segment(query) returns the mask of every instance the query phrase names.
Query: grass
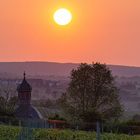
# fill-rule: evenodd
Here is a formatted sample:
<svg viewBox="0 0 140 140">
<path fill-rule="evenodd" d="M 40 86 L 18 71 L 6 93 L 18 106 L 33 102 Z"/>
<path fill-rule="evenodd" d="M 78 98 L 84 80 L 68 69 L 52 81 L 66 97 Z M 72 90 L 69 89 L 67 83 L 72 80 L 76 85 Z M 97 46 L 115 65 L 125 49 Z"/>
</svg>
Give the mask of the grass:
<svg viewBox="0 0 140 140">
<path fill-rule="evenodd" d="M 16 127 L 12 127 L 6 126 L 1 125 L 0 128 L 0 140 L 16 140 L 16 139 L 20 132 L 20 128 Z"/>
<path fill-rule="evenodd" d="M 33 137 L 31 138 L 34 140 L 96 140 L 96 133 L 94 132 L 76 131 L 69 130 L 65 130 L 47 129 L 34 129 L 32 133 Z M 16 127 L 6 126 L 0 125 L 0 140 L 17 140 L 19 133 L 20 135 L 21 128 Z M 101 136 L 101 140 L 140 140 L 140 136 L 130 136 L 122 134 L 118 135 L 119 134 L 110 134 L 106 133 Z"/>
</svg>

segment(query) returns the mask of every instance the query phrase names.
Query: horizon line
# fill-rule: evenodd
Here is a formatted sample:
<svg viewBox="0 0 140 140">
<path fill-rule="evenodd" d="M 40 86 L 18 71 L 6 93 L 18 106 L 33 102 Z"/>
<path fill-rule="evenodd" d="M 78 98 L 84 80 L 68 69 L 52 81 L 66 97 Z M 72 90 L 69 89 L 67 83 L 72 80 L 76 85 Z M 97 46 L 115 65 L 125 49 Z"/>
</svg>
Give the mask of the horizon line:
<svg viewBox="0 0 140 140">
<path fill-rule="evenodd" d="M 0 61 L 0 63 L 53 63 L 66 64 L 78 64 L 85 63 L 90 64 L 92 63 L 84 62 L 65 62 L 51 61 L 44 61 L 34 60 L 32 61 Z M 140 66 L 132 65 L 118 64 L 110 64 L 106 63 L 102 63 L 100 64 L 105 64 L 111 66 L 115 65 L 116 66 L 130 67 L 140 68 Z M 96 62 L 98 62 L 97 60 Z"/>
</svg>

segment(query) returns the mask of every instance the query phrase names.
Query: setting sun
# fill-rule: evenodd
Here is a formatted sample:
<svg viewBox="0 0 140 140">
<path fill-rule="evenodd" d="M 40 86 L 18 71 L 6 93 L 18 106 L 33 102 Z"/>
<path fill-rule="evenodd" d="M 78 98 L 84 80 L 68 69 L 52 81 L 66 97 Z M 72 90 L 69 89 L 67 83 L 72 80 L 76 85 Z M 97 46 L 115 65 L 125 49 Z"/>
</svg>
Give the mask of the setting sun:
<svg viewBox="0 0 140 140">
<path fill-rule="evenodd" d="M 70 23 L 72 19 L 72 15 L 70 11 L 64 8 L 60 8 L 62 9 L 59 9 L 55 12 L 53 16 L 54 20 L 58 25 L 62 25 L 62 26 L 66 25 Z"/>
</svg>

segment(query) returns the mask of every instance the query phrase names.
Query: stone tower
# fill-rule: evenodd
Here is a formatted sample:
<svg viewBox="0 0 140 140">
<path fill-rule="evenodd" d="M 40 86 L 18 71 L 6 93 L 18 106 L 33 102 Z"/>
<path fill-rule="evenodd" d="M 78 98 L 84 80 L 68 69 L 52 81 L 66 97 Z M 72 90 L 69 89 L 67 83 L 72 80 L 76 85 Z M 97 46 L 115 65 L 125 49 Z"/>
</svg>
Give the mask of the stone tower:
<svg viewBox="0 0 140 140">
<path fill-rule="evenodd" d="M 15 112 L 15 114 L 18 118 L 31 119 L 40 119 L 41 117 L 40 113 L 38 112 L 36 108 L 31 105 L 31 96 L 32 88 L 28 82 L 26 80 L 26 75 L 24 71 L 24 77 L 21 84 L 17 86 L 18 98 L 19 104 Z"/>
</svg>

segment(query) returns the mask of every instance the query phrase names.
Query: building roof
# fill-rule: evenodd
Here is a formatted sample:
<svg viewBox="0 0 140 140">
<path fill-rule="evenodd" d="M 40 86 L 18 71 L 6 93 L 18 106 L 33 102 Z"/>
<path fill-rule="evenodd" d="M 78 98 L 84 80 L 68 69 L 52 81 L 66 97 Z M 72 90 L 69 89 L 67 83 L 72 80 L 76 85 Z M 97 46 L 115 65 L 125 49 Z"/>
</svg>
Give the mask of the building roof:
<svg viewBox="0 0 140 140">
<path fill-rule="evenodd" d="M 41 117 L 39 113 L 35 110 L 33 106 L 29 105 L 21 105 L 16 109 L 15 113 L 16 117 L 20 118 L 29 119 L 41 119 Z"/>
<path fill-rule="evenodd" d="M 30 85 L 26 80 L 26 75 L 24 71 L 24 78 L 21 84 L 17 87 L 17 91 L 20 93 L 21 92 L 31 92 L 32 91 L 32 87 Z"/>
</svg>

